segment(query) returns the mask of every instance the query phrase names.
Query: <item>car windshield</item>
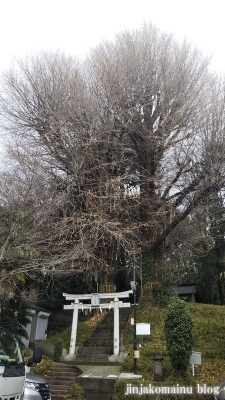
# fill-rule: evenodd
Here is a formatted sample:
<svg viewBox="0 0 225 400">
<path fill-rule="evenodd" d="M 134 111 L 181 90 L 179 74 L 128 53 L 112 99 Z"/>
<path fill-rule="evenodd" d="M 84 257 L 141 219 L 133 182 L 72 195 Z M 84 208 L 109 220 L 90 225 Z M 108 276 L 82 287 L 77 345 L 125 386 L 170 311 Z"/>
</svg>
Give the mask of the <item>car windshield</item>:
<svg viewBox="0 0 225 400">
<path fill-rule="evenodd" d="M 1 328 L 0 329 L 0 363 L 17 362 L 22 362 L 23 358 L 18 341 L 17 340 L 14 335 L 9 332 L 8 330 Z"/>
</svg>

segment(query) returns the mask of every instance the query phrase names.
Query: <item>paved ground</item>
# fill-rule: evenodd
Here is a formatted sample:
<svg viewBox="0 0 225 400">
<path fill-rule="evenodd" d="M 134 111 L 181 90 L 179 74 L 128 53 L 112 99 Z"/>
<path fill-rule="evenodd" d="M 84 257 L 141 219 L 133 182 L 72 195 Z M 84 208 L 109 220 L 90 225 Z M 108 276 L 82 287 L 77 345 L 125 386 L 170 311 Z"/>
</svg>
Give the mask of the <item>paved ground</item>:
<svg viewBox="0 0 225 400">
<path fill-rule="evenodd" d="M 79 365 L 79 367 L 83 372 L 82 377 L 86 377 L 107 378 L 114 378 L 119 376 L 121 371 L 121 366 L 109 366 L 103 365 L 101 366 Z"/>
<path fill-rule="evenodd" d="M 105 366 L 107 365 L 99 366 L 94 365 L 96 366 L 79 365 L 79 368 L 84 372 L 79 376 L 87 378 L 89 377 L 92 378 L 120 378 L 141 378 L 141 375 L 135 375 L 131 373 L 121 373 L 121 366 Z"/>
</svg>

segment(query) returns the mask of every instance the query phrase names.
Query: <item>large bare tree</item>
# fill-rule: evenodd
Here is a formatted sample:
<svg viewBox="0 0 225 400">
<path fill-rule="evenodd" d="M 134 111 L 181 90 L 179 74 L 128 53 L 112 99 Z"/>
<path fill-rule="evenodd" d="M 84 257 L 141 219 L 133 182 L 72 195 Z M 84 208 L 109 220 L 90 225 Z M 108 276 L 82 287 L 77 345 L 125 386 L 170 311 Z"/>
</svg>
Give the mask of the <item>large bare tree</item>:
<svg viewBox="0 0 225 400">
<path fill-rule="evenodd" d="M 18 163 L 22 163 L 32 175 L 41 177 L 42 194 L 36 185 L 33 208 L 36 229 L 35 240 L 41 250 L 37 264 L 65 273 L 87 270 L 100 271 L 107 274 L 124 262 L 131 252 L 141 251 L 144 259 L 154 257 L 158 278 L 160 274 L 159 266 L 171 242 L 170 235 L 181 226 L 189 225 L 194 211 L 203 203 L 209 194 L 224 186 L 224 91 L 223 82 L 208 70 L 209 61 L 187 43 L 179 44 L 169 35 L 164 34 L 151 25 L 144 25 L 141 30 L 121 33 L 114 42 L 105 42 L 94 49 L 86 60 L 82 63 L 61 54 L 41 54 L 16 63 L 15 67 L 4 74 L 2 81 L 1 112 L 3 129 L 13 140 L 13 154 Z"/>
</svg>

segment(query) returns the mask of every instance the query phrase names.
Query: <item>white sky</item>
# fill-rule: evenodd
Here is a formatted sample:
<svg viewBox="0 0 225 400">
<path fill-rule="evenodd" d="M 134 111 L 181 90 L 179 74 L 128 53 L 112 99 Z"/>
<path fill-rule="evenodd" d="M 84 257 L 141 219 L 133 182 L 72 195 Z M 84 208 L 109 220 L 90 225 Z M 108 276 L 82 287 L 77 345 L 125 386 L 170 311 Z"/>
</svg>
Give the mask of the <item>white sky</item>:
<svg viewBox="0 0 225 400">
<path fill-rule="evenodd" d="M 0 50 L 0 70 L 7 67 L 14 57 L 22 58 L 27 55 L 43 50 L 61 50 L 68 54 L 81 55 L 88 52 L 89 48 L 97 44 L 103 39 L 113 39 L 116 33 L 124 29 L 137 28 L 144 21 L 150 21 L 163 30 L 174 33 L 175 38 L 180 39 L 185 37 L 205 53 L 212 55 L 212 66 L 221 73 L 225 73 L 225 0 L 112 0 L 0 0 L 0 35 L 1 39 Z"/>
</svg>

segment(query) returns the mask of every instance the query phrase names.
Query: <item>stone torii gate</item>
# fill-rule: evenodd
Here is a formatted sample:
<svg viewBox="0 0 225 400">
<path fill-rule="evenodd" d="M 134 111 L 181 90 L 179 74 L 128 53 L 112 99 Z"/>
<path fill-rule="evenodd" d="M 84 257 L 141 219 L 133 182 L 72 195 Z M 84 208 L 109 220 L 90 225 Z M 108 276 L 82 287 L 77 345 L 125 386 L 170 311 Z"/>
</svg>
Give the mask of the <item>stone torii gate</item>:
<svg viewBox="0 0 225 400">
<path fill-rule="evenodd" d="M 114 341 L 113 345 L 114 349 L 114 358 L 117 358 L 119 355 L 119 308 L 130 307 L 131 303 L 124 303 L 118 299 L 127 298 L 134 292 L 131 290 L 128 291 L 113 293 L 102 293 L 80 294 L 70 294 L 62 293 L 66 300 L 72 301 L 70 305 L 64 305 L 64 310 L 73 310 L 73 317 L 70 342 L 69 357 L 67 358 L 74 359 L 75 357 L 75 351 L 77 331 L 78 315 L 78 310 L 107 309 L 114 309 Z M 105 299 L 114 299 L 109 303 L 101 303 L 101 300 Z M 80 300 L 90 300 L 90 304 L 83 304 Z"/>
</svg>

